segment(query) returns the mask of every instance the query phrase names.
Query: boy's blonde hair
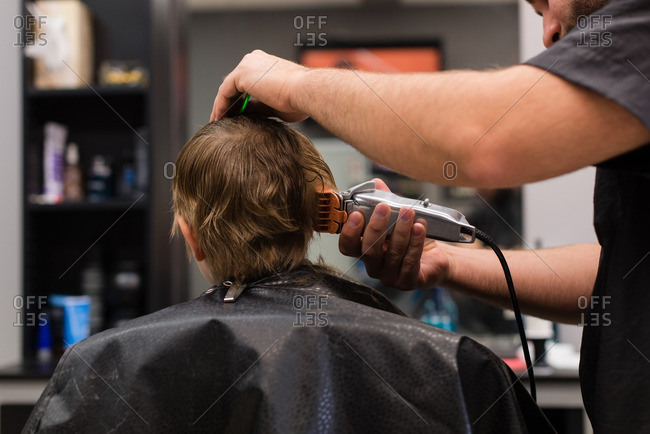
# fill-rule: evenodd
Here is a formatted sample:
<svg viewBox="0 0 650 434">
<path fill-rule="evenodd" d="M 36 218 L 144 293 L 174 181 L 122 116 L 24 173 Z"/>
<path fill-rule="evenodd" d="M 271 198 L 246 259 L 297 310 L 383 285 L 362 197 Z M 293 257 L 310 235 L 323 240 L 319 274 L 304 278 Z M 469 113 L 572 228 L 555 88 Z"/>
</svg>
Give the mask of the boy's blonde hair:
<svg viewBox="0 0 650 434">
<path fill-rule="evenodd" d="M 205 126 L 190 139 L 179 153 L 173 185 L 173 195 L 175 219 L 173 234 L 178 234 L 177 216 L 181 216 L 195 233 L 200 247 L 206 255 L 206 261 L 215 279 L 228 279 L 249 282 L 270 274 L 294 269 L 304 261 L 316 222 L 316 192 L 327 186 L 335 187 L 331 171 L 312 143 L 303 135 L 280 122 L 260 117 L 238 116 L 212 122 Z"/>
</svg>

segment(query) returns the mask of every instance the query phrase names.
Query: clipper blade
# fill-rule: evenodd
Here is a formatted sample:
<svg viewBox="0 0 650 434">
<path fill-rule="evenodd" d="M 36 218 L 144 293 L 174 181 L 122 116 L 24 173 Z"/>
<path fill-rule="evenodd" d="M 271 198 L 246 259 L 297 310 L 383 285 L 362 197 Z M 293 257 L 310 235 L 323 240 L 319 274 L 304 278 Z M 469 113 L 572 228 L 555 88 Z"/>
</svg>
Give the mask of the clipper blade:
<svg viewBox="0 0 650 434">
<path fill-rule="evenodd" d="M 341 210 L 342 205 L 340 196 L 330 189 L 327 189 L 317 194 L 317 219 L 315 231 L 319 232 L 335 234 L 340 232 L 343 225 L 347 220 L 347 213 Z"/>
</svg>

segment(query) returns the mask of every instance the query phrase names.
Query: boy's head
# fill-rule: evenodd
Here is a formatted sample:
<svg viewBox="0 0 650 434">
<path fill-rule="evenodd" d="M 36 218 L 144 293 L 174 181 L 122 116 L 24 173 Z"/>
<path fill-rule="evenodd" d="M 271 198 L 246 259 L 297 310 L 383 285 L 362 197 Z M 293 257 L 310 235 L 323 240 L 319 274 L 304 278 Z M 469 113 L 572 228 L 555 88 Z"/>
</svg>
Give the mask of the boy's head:
<svg viewBox="0 0 650 434">
<path fill-rule="evenodd" d="M 282 123 L 261 117 L 238 116 L 233 118 L 224 118 L 206 125 L 189 140 L 179 154 L 173 186 L 174 211 L 175 215 L 174 235 L 180 228 L 204 276 L 213 284 L 225 279 L 234 279 L 247 283 L 270 273 L 293 269 L 303 261 L 315 227 L 316 211 L 316 192 L 327 186 L 335 187 L 331 171 L 311 142 L 306 137 Z"/>
</svg>

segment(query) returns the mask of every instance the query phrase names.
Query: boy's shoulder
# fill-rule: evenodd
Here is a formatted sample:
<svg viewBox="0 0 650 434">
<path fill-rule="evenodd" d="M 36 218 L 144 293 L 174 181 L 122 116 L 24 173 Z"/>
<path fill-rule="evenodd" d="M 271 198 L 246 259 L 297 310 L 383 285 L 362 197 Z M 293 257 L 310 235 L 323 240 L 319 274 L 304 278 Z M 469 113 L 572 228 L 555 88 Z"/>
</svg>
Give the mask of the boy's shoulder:
<svg viewBox="0 0 650 434">
<path fill-rule="evenodd" d="M 255 341 L 260 334 L 288 337 L 292 334 L 329 334 L 333 336 L 345 336 L 351 333 L 372 336 L 378 339 L 401 337 L 405 343 L 443 341 L 449 346 L 449 351 L 453 351 L 461 336 L 434 327 L 405 315 L 385 296 L 372 288 L 334 275 L 328 275 L 323 279 L 307 283 L 299 279 L 270 279 L 246 288 L 234 303 L 224 302 L 228 287 L 222 284 L 213 286 L 197 298 L 165 308 L 130 321 L 120 326 L 94 335 L 76 345 L 75 350 L 115 357 L 119 353 L 145 353 L 174 354 L 189 346 L 217 346 L 222 348 L 235 342 Z M 399 338 L 393 344 L 400 344 Z"/>
<path fill-rule="evenodd" d="M 336 431 L 362 431 L 370 425 L 372 430 L 426 432 L 432 428 L 422 421 L 448 427 L 462 427 L 469 420 L 475 420 L 492 402 L 500 402 L 491 409 L 500 425 L 516 428 L 522 422 L 517 403 L 523 390 L 513 383 L 509 372 L 492 353 L 460 335 L 444 331 L 386 309 L 379 295 L 366 287 L 334 278 L 307 285 L 295 283 L 299 280 L 279 280 L 249 287 L 233 304 L 222 301 L 227 288 L 221 284 L 193 300 L 164 309 L 93 336 L 73 346 L 66 353 L 31 417 L 29 427 L 83 428 L 106 432 L 119 423 L 127 430 L 140 430 L 145 419 L 151 430 L 220 430 L 247 419 L 249 431 L 263 431 L 265 427 L 289 427 L 288 431 L 305 432 L 317 422 L 322 412 L 315 410 L 325 403 L 333 403 L 332 414 L 351 416 L 332 419 Z M 387 384 L 418 409 L 419 419 L 408 406 L 397 405 L 399 399 Z M 476 389 L 476 381 L 490 386 Z M 483 418 L 491 427 L 494 418 Z"/>
</svg>

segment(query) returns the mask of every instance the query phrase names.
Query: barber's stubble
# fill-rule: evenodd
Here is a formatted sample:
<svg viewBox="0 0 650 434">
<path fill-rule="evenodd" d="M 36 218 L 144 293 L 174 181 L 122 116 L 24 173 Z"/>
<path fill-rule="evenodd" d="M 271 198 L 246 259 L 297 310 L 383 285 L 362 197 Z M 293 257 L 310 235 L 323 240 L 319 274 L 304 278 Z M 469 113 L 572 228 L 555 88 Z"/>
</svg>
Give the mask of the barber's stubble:
<svg viewBox="0 0 650 434">
<path fill-rule="evenodd" d="M 603 7 L 608 4 L 612 0 L 574 0 L 570 2 L 570 13 L 569 22 L 571 23 L 571 27 L 567 28 L 567 32 L 572 28 L 576 26 L 578 21 L 579 17 L 583 16 L 587 16 L 595 12 Z"/>
</svg>

